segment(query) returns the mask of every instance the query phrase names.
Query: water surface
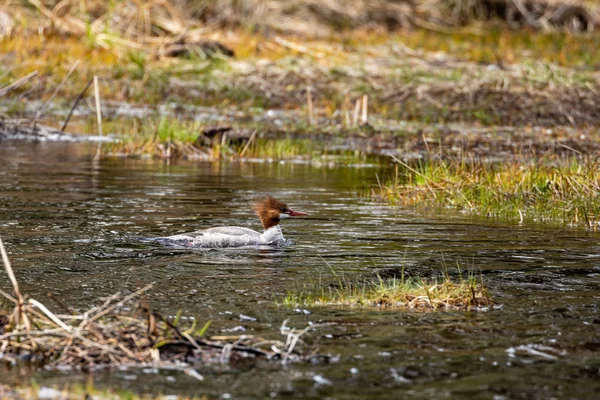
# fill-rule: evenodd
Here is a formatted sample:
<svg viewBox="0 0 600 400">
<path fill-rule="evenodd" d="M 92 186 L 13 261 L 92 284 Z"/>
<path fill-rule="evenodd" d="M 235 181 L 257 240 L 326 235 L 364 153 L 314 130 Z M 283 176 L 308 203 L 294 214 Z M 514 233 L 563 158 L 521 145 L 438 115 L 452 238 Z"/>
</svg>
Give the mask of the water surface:
<svg viewBox="0 0 600 400">
<path fill-rule="evenodd" d="M 218 396 L 228 393 L 234 398 L 290 397 L 351 399 L 390 398 L 596 398 L 600 395 L 600 235 L 580 229 L 509 224 L 467 218 L 459 214 L 424 215 L 362 199 L 356 192 L 391 172 L 385 168 L 319 167 L 294 163 L 184 163 L 178 164 L 126 159 L 91 160 L 96 147 L 84 144 L 1 142 L 0 147 L 0 233 L 8 249 L 23 292 L 50 305 L 45 296 L 50 290 L 66 303 L 82 309 L 96 304 L 101 297 L 156 282 L 147 299 L 164 314 L 172 315 L 179 311 L 202 322 L 213 320 L 210 334 L 251 334 L 278 338 L 280 324 L 301 328 L 309 324 L 323 325 L 306 337 L 319 353 L 333 355 L 332 362 L 288 365 L 208 366 L 200 371 L 207 379 L 200 383 L 181 373 L 149 370 L 94 374 L 97 384 L 148 392 Z M 485 312 L 445 312 L 427 313 L 335 308 L 293 309 L 277 306 L 276 300 L 309 283 L 334 282 L 332 270 L 344 272 L 346 279 L 361 279 L 405 271 L 416 276 L 439 275 L 443 264 L 454 274 L 456 264 L 479 270 L 501 308 Z M 285 236 L 295 243 L 285 248 L 187 250 L 175 249 L 144 242 L 144 238 L 175 234 L 222 224 L 260 228 L 249 206 L 255 197 L 268 193 L 287 202 L 292 208 L 310 213 L 309 217 L 285 220 L 282 225 Z M 0 383 L 26 383 L 31 376 L 45 385 L 87 380 L 83 375 L 42 371 L 26 372 L 14 370 L 1 372 Z M 0 279 L 3 290 L 11 289 L 7 279 Z"/>
</svg>

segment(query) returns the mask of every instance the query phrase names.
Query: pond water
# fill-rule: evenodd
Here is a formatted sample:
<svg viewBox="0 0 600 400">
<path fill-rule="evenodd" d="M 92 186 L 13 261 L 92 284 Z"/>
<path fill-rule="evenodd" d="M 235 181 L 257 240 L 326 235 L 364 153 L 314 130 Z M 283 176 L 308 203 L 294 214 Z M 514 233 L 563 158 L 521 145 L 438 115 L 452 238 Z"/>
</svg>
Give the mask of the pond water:
<svg viewBox="0 0 600 400">
<path fill-rule="evenodd" d="M 392 171 L 385 168 L 321 167 L 292 163 L 185 163 L 168 165 L 161 162 L 124 159 L 91 160 L 96 148 L 85 144 L 2 142 L 0 146 L 0 229 L 23 292 L 50 305 L 46 295 L 50 290 L 65 303 L 82 309 L 97 304 L 101 298 L 121 290 L 134 290 L 155 281 L 147 300 L 164 314 L 174 315 L 178 310 L 203 322 L 213 320 L 208 334 L 246 334 L 276 337 L 283 322 L 300 329 L 311 323 L 323 325 L 306 336 L 321 353 L 335 356 L 331 362 L 285 365 L 270 363 L 250 366 L 208 366 L 200 371 L 206 379 L 201 383 L 181 373 L 149 369 L 94 373 L 95 386 L 111 386 L 142 392 L 240 398 L 280 397 L 354 399 L 389 398 L 598 398 L 600 394 L 600 234 L 579 229 L 508 224 L 472 219 L 457 214 L 423 215 L 365 200 L 356 193 Z M 291 309 L 276 304 L 288 293 L 310 282 L 334 282 L 333 269 L 350 280 L 396 273 L 403 267 L 414 276 L 438 275 L 444 263 L 455 274 L 455 264 L 479 270 L 500 308 L 484 312 L 401 312 L 394 310 L 330 308 Z M 286 248 L 258 249 L 181 250 L 145 242 L 141 239 L 221 225 L 260 227 L 249 206 L 254 198 L 267 193 L 286 201 L 293 208 L 311 213 L 309 217 L 282 221 L 283 232 L 294 243 Z M 26 384 L 32 377 L 41 385 L 87 382 L 89 375 L 0 367 L 0 384 Z M 11 290 L 7 278 L 0 278 L 0 287 Z"/>
</svg>

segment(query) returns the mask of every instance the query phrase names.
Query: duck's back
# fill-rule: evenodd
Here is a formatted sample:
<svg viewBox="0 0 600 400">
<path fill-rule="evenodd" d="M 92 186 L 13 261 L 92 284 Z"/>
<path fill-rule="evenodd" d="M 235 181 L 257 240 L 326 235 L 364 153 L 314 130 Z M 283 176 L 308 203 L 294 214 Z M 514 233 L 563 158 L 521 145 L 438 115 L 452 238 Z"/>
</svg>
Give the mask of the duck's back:
<svg viewBox="0 0 600 400">
<path fill-rule="evenodd" d="M 199 233 L 205 235 L 215 234 L 219 234 L 235 236 L 241 236 L 260 237 L 261 234 L 258 232 L 248 228 L 233 226 L 226 226 L 224 227 L 215 227 L 206 229 L 198 232 Z"/>
<path fill-rule="evenodd" d="M 235 247 L 262 244 L 261 235 L 260 233 L 248 228 L 233 226 L 227 226 L 225 227 L 216 227 L 198 231 L 175 235 L 164 238 L 171 244 L 193 247 L 213 248 L 230 247 Z"/>
</svg>

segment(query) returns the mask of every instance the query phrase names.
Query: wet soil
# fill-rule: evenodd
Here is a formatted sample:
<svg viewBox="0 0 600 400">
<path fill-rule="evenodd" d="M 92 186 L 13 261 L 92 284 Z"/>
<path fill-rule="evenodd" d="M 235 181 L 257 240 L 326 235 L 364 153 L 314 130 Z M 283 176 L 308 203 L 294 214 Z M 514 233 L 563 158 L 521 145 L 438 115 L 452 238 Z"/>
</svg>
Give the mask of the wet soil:
<svg viewBox="0 0 600 400">
<path fill-rule="evenodd" d="M 37 141 L 110 141 L 117 142 L 131 135 L 127 130 L 134 120 L 143 125 L 148 119 L 175 118 L 179 120 L 199 123 L 202 128 L 198 130 L 196 140 L 191 144 L 198 149 L 208 150 L 215 141 L 220 142 L 224 134 L 230 143 L 242 148 L 256 132 L 258 139 L 278 141 L 282 139 L 311 140 L 321 154 L 355 151 L 365 155 L 384 156 L 392 155 L 405 160 L 439 158 L 469 157 L 486 160 L 534 160 L 543 157 L 566 157 L 592 155 L 600 151 L 600 136 L 596 127 L 575 128 L 566 126 L 542 127 L 538 126 L 502 127 L 485 127 L 478 124 L 454 123 L 428 124 L 376 117 L 372 117 L 368 124 L 355 127 L 347 127 L 324 119 L 319 121 L 319 125 L 308 127 L 303 124 L 304 116 L 301 112 L 290 110 L 253 110 L 219 109 L 211 107 L 181 106 L 174 104 L 164 104 L 160 106 L 140 106 L 119 102 L 107 102 L 103 109 L 105 121 L 116 131 L 108 131 L 105 137 L 80 133 L 94 123 L 95 111 L 87 106 L 80 109 L 64 133 L 60 129 L 69 111 L 58 104 L 51 106 L 52 114 L 33 127 L 30 120 L 42 103 L 30 103 L 20 119 L 0 119 L 0 139 L 15 139 Z M 299 154 L 298 158 L 306 158 L 310 154 Z M 193 156 L 182 151 L 178 156 Z"/>
</svg>

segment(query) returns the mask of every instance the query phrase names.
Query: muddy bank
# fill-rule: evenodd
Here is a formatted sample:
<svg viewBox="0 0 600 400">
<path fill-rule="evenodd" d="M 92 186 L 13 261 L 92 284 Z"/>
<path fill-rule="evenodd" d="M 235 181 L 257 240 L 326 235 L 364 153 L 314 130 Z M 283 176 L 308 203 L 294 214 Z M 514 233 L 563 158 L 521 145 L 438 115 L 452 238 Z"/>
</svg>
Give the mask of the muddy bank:
<svg viewBox="0 0 600 400">
<path fill-rule="evenodd" d="M 198 120 L 207 120 L 215 109 L 228 122 L 244 121 L 245 114 L 259 118 L 264 113 L 275 113 L 312 129 L 329 125 L 341 125 L 346 128 L 379 118 L 441 124 L 455 122 L 488 126 L 568 126 L 583 127 L 600 125 L 600 77 L 592 62 L 584 68 L 568 68 L 545 62 L 527 60 L 510 64 L 500 58 L 492 62 L 474 62 L 465 60 L 450 52 L 432 52 L 410 48 L 392 38 L 373 45 L 355 45 L 348 49 L 335 42 L 314 42 L 304 43 L 276 37 L 259 43 L 252 58 L 205 61 L 186 61 L 180 66 L 193 68 L 184 74 L 174 67 L 165 67 L 163 63 L 145 67 L 141 77 L 130 76 L 114 65 L 99 76 L 99 88 L 101 103 L 110 116 L 111 102 L 121 102 L 130 108 L 130 117 L 144 117 L 144 105 L 164 107 L 175 113 L 186 113 L 186 109 L 194 105 Z M 43 75 L 0 99 L 4 115 L 13 117 L 26 114 L 33 104 L 40 108 L 39 99 L 51 95 L 64 75 Z M 62 88 L 58 97 L 64 109 L 69 109 L 89 78 L 76 73 Z M 93 110 L 93 92 L 89 90 L 76 111 Z M 268 45 L 281 52 L 276 59 L 264 58 L 262 49 Z M 108 69 L 101 64 L 97 73 Z M 303 46 L 299 55 L 294 46 Z M 284 115 L 289 111 L 296 111 L 291 117 Z M 366 97 L 368 104 L 363 107 L 362 102 Z"/>
<path fill-rule="evenodd" d="M 31 120 L 27 119 L 0 119 L 0 141 L 5 140 L 45 141 L 60 142 L 94 141 L 95 142 L 111 142 L 115 140 L 113 137 L 107 136 L 88 135 L 86 134 L 65 132 L 57 128 L 40 123 L 33 125 Z"/>
<path fill-rule="evenodd" d="M 353 31 L 324 40 L 265 31 L 227 30 L 236 23 L 219 25 L 220 11 L 207 20 L 221 26 L 210 34 L 202 29 L 192 30 L 182 21 L 182 35 L 197 35 L 224 44 L 233 51 L 206 49 L 186 57 L 173 53 L 153 54 L 162 39 L 184 51 L 185 41 L 169 42 L 171 31 L 161 31 L 161 40 L 149 44 L 143 31 L 130 32 L 132 41 L 106 47 L 101 34 L 90 44 L 68 35 L 63 38 L 48 30 L 43 40 L 32 35 L 7 37 L 1 44 L 8 70 L 1 78 L 0 114 L 5 117 L 0 135 L 38 140 L 65 140 L 49 127 L 61 128 L 72 106 L 75 112 L 66 132 L 93 134 L 98 133 L 96 103 L 101 106 L 105 133 L 121 138 L 124 144 L 111 147 L 107 154 L 175 158 L 180 156 L 199 159 L 226 158 L 312 158 L 333 152 L 424 157 L 436 152 L 446 155 L 470 154 L 480 158 L 512 157 L 516 154 L 560 154 L 573 150 L 584 153 L 597 149 L 596 127 L 600 125 L 600 78 L 596 66 L 600 60 L 595 51 L 599 37 L 593 32 L 582 37 L 558 32 L 530 35 L 528 31 L 469 30 L 435 33 L 426 29 L 381 34 L 377 29 Z M 319 5 L 299 1 L 307 9 L 288 10 L 295 19 L 309 9 L 325 16 L 324 7 L 344 9 L 342 2 L 327 2 Z M 364 7 L 389 7 L 395 2 L 358 2 L 357 14 L 365 11 Z M 71 14 L 53 9 L 45 18 L 61 21 Z M 40 133 L 31 129 L 32 119 L 48 106 L 39 123 Z M 263 5 L 257 15 L 276 5 L 271 1 L 242 3 Z M 113 15 L 99 5 L 96 14 L 114 18 L 120 11 Z M 167 15 L 160 4 L 151 9 L 158 15 Z M 224 2 L 211 7 L 237 7 L 243 5 Z M 97 97 L 89 85 L 97 77 Z M 59 57 L 68 46 L 72 58 Z M 140 46 L 134 51 L 123 49 L 133 43 Z M 14 84 L 29 76 L 19 87 Z M 23 118 L 16 126 L 12 120 Z"/>
<path fill-rule="evenodd" d="M 466 157 L 482 160 L 511 160 L 536 159 L 544 156 L 565 158 L 573 156 L 593 155 L 600 151 L 600 135 L 597 128 L 545 127 L 483 127 L 477 124 L 421 124 L 373 117 L 368 126 L 346 127 L 323 119 L 322 126 L 299 126 L 297 120 L 303 120 L 303 115 L 296 112 L 283 110 L 260 113 L 236 113 L 235 123 L 228 123 L 233 113 L 221 110 L 188 107 L 184 112 L 166 108 L 160 109 L 131 107 L 121 103 L 107 109 L 112 130 L 102 137 L 75 132 L 62 132 L 57 128 L 41 124 L 32 127 L 29 119 L 0 121 L 0 139 L 40 141 L 98 141 L 108 143 L 103 150 L 104 156 L 115 156 L 202 159 L 228 158 L 232 160 L 261 158 L 271 160 L 294 159 L 336 162 L 336 155 L 348 154 L 384 157 L 379 162 L 386 162 L 385 157 L 394 156 L 405 160 Z M 182 137 L 159 137 L 153 130 L 171 124 L 181 123 L 188 120 L 190 125 L 183 125 Z M 127 123 L 131 118 L 135 121 L 145 120 L 151 134 L 129 132 Z M 73 122 L 74 130 L 89 123 L 93 116 L 82 109 L 82 114 Z M 266 150 L 277 143 L 283 149 L 277 152 Z M 159 121 L 155 129 L 150 121 Z M 354 156 L 353 161 L 357 162 L 362 158 Z"/>
</svg>

